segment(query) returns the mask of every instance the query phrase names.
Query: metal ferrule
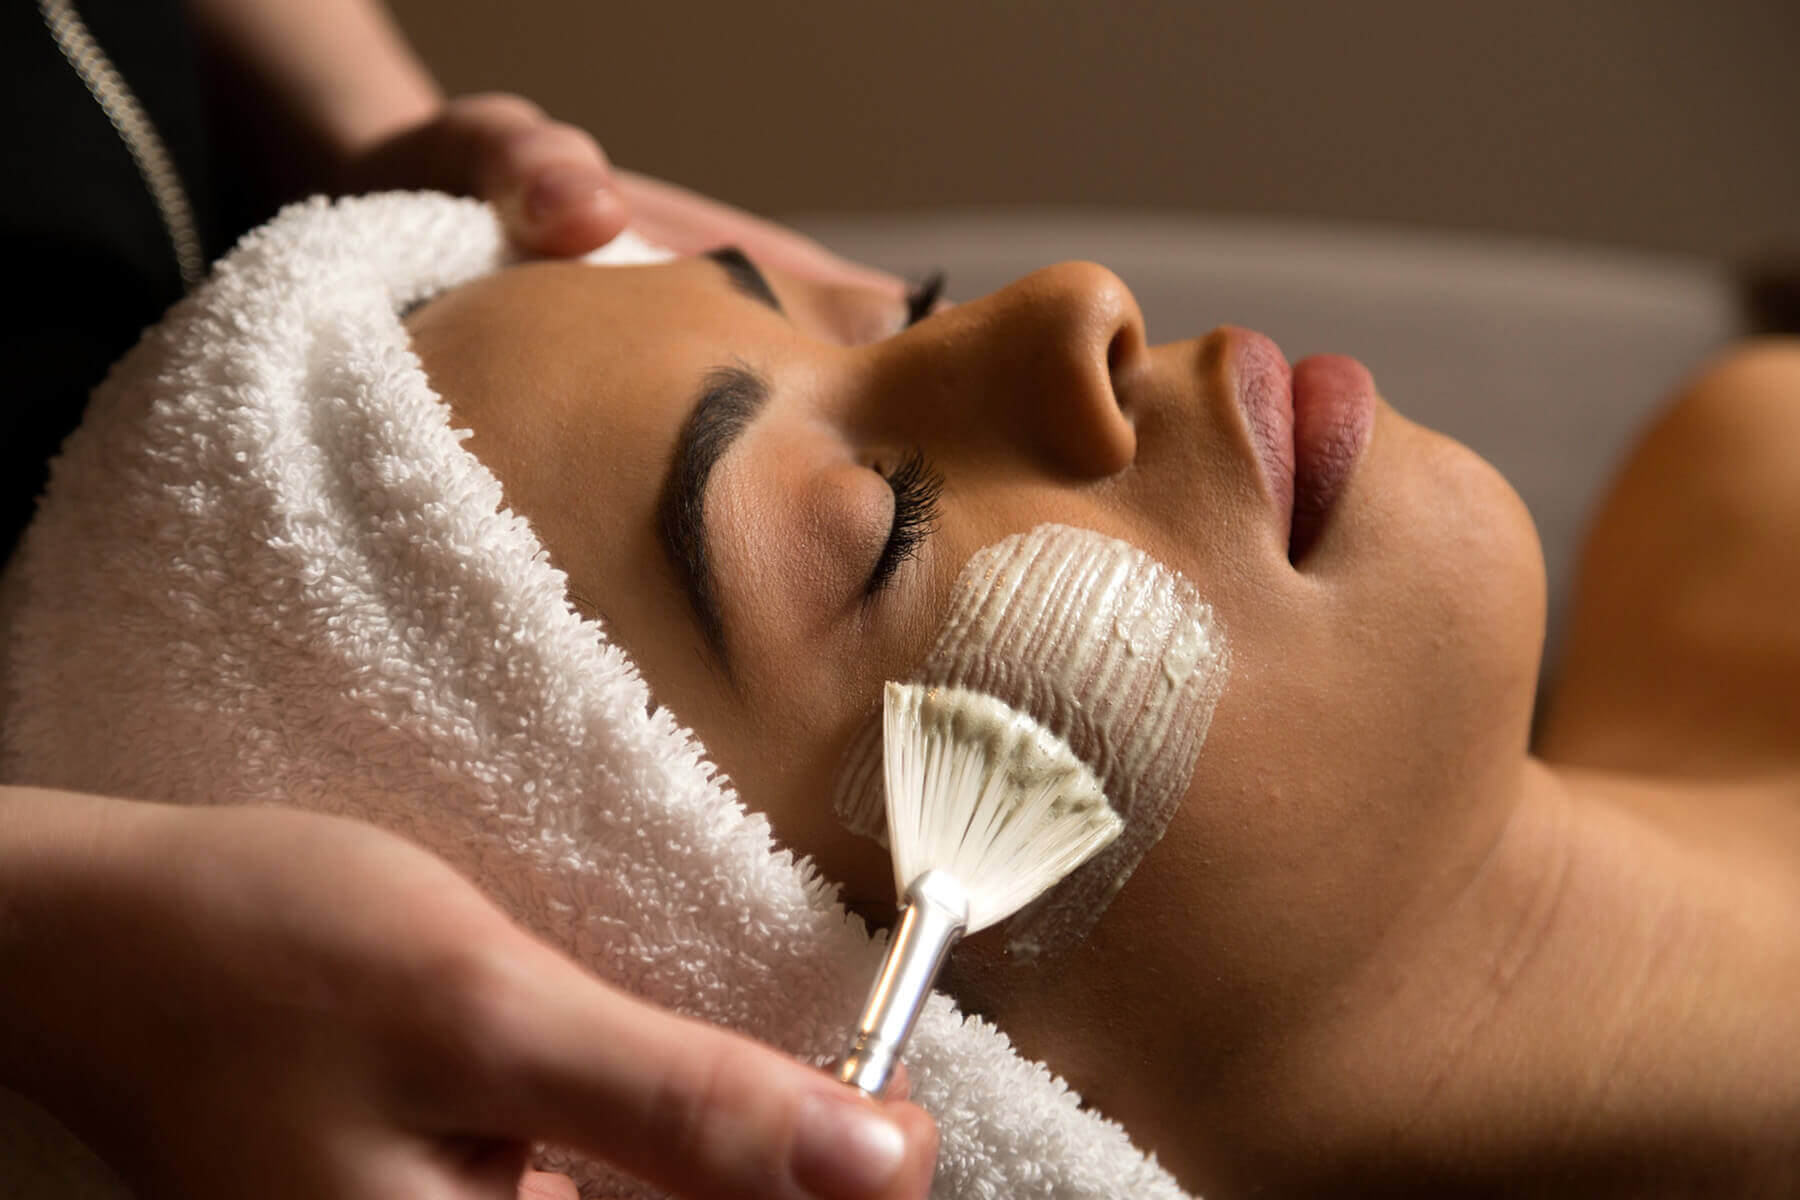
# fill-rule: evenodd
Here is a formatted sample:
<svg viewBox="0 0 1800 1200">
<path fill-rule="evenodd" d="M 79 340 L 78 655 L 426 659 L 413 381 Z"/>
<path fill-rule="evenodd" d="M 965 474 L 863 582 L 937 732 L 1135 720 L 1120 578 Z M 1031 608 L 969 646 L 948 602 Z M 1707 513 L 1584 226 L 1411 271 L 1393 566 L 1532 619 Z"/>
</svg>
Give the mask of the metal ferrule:
<svg viewBox="0 0 1800 1200">
<path fill-rule="evenodd" d="M 906 890 L 906 903 L 887 955 L 863 1009 L 852 1044 L 838 1068 L 839 1079 L 877 1097 L 886 1086 L 938 973 L 950 950 L 967 928 L 969 906 L 967 893 L 959 881 L 943 870 L 923 872 Z"/>
</svg>

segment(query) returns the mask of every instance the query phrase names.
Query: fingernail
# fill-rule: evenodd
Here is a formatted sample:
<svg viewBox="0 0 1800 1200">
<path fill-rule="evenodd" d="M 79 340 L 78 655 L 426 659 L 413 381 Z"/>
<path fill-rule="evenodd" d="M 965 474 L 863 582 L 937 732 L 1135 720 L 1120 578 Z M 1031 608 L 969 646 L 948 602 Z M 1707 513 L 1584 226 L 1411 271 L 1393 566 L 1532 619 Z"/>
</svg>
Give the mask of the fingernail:
<svg viewBox="0 0 1800 1200">
<path fill-rule="evenodd" d="M 544 225 L 588 205 L 596 204 L 606 190 L 602 179 L 595 171 L 578 167 L 562 166 L 548 168 L 537 177 L 528 190 L 525 205 L 525 218 L 533 225 Z"/>
<path fill-rule="evenodd" d="M 851 1095 L 813 1094 L 802 1104 L 790 1163 L 796 1181 L 821 1200 L 866 1200 L 890 1186 L 901 1168 L 906 1149 L 905 1138 L 899 1127 L 875 1111 L 866 1101 Z"/>
</svg>

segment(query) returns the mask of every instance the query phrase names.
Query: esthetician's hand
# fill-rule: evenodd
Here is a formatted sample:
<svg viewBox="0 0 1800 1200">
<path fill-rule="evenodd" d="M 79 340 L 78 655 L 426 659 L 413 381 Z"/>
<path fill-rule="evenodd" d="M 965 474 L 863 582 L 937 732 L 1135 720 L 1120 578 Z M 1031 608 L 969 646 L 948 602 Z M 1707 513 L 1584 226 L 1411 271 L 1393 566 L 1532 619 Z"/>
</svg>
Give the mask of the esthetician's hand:
<svg viewBox="0 0 1800 1200">
<path fill-rule="evenodd" d="M 906 288 L 899 278 L 847 261 L 793 231 L 671 184 L 612 167 L 594 138 L 578 127 L 554 120 L 536 105 L 518 95 L 495 93 L 459 97 L 445 102 L 431 118 L 362 152 L 347 168 L 347 190 L 425 186 L 483 198 L 494 205 L 515 243 L 527 251 L 554 257 L 584 253 L 611 240 L 629 224 L 649 239 L 684 254 L 732 243 L 760 262 L 815 282 L 876 288 L 898 297 Z"/>
<path fill-rule="evenodd" d="M 541 1139 L 601 1157 L 684 1197 L 924 1197 L 935 1157 L 936 1131 L 922 1110 L 896 1099 L 877 1104 L 775 1051 L 702 1023 L 663 1013 L 604 985 L 511 922 L 447 864 L 398 837 L 351 820 L 275 808 L 172 807 L 26 789 L 0 789 L 0 1079 L 36 1097 L 87 1140 L 143 1198 L 278 1197 L 574 1197 L 568 1179 L 524 1170 L 530 1142 Z"/>
</svg>

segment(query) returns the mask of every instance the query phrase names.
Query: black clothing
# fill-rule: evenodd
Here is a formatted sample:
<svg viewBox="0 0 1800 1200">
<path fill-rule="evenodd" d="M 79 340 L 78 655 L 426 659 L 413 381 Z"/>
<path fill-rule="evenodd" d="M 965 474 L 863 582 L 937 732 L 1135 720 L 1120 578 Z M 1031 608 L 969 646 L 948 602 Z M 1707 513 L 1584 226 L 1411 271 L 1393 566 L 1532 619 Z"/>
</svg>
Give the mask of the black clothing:
<svg viewBox="0 0 1800 1200">
<path fill-rule="evenodd" d="M 0 468 L 0 562 L 8 556 L 32 513 L 47 474 L 47 461 L 79 422 L 88 394 L 110 367 L 183 291 L 168 233 L 122 138 L 56 44 L 35 2 L 8 0 L 0 5 L 0 77 L 7 81 L 7 125 L 0 147 L 0 259 L 9 274 L 9 308 L 16 314 L 0 322 Z M 209 262 L 221 249 L 196 51 L 177 0 L 82 0 L 77 11 L 159 132 L 187 187 Z"/>
</svg>

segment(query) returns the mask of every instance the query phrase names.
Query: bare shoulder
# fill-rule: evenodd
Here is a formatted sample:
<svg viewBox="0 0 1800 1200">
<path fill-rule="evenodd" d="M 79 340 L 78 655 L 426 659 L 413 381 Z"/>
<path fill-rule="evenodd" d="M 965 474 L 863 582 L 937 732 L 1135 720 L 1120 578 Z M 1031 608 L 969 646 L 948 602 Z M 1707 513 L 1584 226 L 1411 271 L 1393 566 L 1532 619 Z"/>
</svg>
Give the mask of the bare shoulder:
<svg viewBox="0 0 1800 1200">
<path fill-rule="evenodd" d="M 1715 358 L 1683 385 L 1640 443 L 1598 514 L 1590 535 L 1590 551 L 1654 549 L 1680 557 L 1663 565 L 1690 568 L 1687 587 L 1703 588 L 1723 567 L 1752 568 L 1752 558 L 1774 554 L 1770 566 L 1791 565 L 1800 549 L 1791 541 L 1800 531 L 1800 337 L 1768 337 L 1741 342 Z M 1733 586 L 1760 582 L 1732 570 L 1722 580 Z M 1753 596 L 1732 599 L 1732 607 Z"/>
<path fill-rule="evenodd" d="M 1696 374 L 1693 386 L 1716 385 L 1760 387 L 1785 380 L 1789 386 L 1800 379 L 1800 334 L 1773 334 L 1741 340 L 1729 347 Z"/>
<path fill-rule="evenodd" d="M 1707 465 L 1723 466 L 1758 463 L 1772 457 L 1786 461 L 1791 476 L 1796 446 L 1791 439 L 1800 433 L 1800 336 L 1771 336 L 1739 342 L 1701 369 L 1678 394 L 1676 400 L 1647 440 L 1646 450 L 1658 439 L 1697 437 L 1707 451 L 1726 453 L 1732 462 Z"/>
<path fill-rule="evenodd" d="M 1742 343 L 1716 358 L 1682 386 L 1640 443 L 1596 516 L 1583 551 L 1568 649 L 1542 728 L 1540 749 L 1549 757 L 1586 765 L 1729 777 L 1800 769 L 1800 538 L 1800 338 L 1772 337 Z"/>
</svg>

